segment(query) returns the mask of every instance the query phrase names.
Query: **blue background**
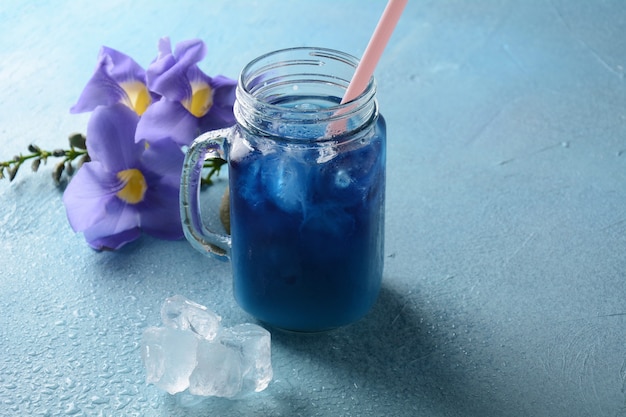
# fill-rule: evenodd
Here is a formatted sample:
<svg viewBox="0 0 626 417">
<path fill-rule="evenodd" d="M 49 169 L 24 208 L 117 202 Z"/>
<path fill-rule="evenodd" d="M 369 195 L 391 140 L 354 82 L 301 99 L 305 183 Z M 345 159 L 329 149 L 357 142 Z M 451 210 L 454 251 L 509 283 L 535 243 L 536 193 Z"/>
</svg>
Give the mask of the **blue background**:
<svg viewBox="0 0 626 417">
<path fill-rule="evenodd" d="M 223 315 L 226 326 L 252 321 L 233 301 L 229 264 L 203 257 L 185 241 L 167 242 L 144 237 L 116 252 L 94 253 L 68 225 L 59 189 L 51 181 L 52 161 L 33 175 L 25 166 L 14 182 L 0 181 L 0 415 L 280 416 L 626 416 L 626 4 L 621 0 L 473 0 L 410 1 L 376 72 L 380 106 L 389 126 L 386 256 L 383 290 L 374 310 L 359 323 L 328 333 L 305 336 L 273 332 L 274 379 L 266 391 L 236 402 L 212 398 L 195 409 L 184 409 L 172 398 L 147 385 L 138 347 L 143 329 L 160 323 L 158 310 L 165 297 L 181 294 Z M 156 55 L 158 38 L 169 35 L 173 43 L 200 36 L 210 51 L 200 66 L 207 74 L 235 76 L 250 59 L 272 50 L 292 46 L 330 47 L 360 56 L 384 7 L 385 1 L 103 1 L 3 1 L 0 10 L 0 160 L 7 160 L 33 142 L 47 149 L 66 146 L 69 133 L 85 131 L 87 116 L 68 113 L 92 73 L 101 44 L 125 52 L 146 67 Z"/>
</svg>

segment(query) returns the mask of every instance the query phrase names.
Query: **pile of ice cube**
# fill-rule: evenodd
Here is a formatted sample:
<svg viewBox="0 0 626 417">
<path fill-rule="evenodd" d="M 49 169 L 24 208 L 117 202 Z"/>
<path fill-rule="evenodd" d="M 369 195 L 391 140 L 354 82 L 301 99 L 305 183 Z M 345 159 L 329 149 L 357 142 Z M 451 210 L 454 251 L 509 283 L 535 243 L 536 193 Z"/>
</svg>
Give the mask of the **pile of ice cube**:
<svg viewBox="0 0 626 417">
<path fill-rule="evenodd" d="M 221 317 L 201 305 L 189 300 L 182 296 L 176 295 L 165 300 L 161 309 L 161 316 L 164 327 L 150 327 L 144 331 L 141 344 L 141 352 L 147 375 L 147 383 L 151 383 L 171 394 L 175 394 L 187 390 L 189 394 L 200 396 L 213 396 L 231 398 L 265 390 L 273 376 L 271 361 L 270 333 L 262 327 L 247 323 L 228 328 L 220 326 Z"/>
</svg>

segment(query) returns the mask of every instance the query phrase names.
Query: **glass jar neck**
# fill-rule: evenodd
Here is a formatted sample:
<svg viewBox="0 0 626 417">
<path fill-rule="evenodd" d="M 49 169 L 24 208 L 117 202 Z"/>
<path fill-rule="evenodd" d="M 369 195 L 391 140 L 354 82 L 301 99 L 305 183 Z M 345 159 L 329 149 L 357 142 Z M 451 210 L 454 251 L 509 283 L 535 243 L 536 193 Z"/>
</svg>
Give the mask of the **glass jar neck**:
<svg viewBox="0 0 626 417">
<path fill-rule="evenodd" d="M 353 133 L 371 124 L 378 114 L 378 107 L 375 97 L 376 89 L 374 79 L 370 80 L 364 92 L 355 99 L 344 104 L 340 103 L 358 63 L 358 59 L 345 53 L 329 49 L 315 48 L 292 48 L 269 53 L 250 62 L 243 70 L 240 76 L 236 92 L 237 98 L 234 109 L 236 118 L 240 126 L 258 135 L 276 137 L 287 140 L 321 141 Z"/>
</svg>

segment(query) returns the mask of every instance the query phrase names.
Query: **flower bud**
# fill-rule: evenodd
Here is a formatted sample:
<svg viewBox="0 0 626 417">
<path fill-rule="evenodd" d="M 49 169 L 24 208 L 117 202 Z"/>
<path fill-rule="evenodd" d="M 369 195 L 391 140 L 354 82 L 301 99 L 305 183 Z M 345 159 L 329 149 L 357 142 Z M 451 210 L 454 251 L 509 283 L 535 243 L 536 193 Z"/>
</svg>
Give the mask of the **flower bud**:
<svg viewBox="0 0 626 417">
<path fill-rule="evenodd" d="M 55 166 L 55 168 L 52 173 L 53 179 L 57 185 L 61 182 L 60 181 L 62 175 L 65 168 L 65 164 L 62 162 Z"/>
<path fill-rule="evenodd" d="M 80 168 L 83 164 L 90 161 L 90 158 L 88 154 L 86 154 L 83 156 L 78 160 L 76 168 Z"/>
<path fill-rule="evenodd" d="M 17 165 L 12 168 L 8 170 L 8 175 L 9 181 L 13 181 L 13 180 L 15 177 L 19 168 L 19 165 Z"/>
<path fill-rule="evenodd" d="M 75 170 L 73 165 L 68 161 L 65 166 L 65 172 L 66 172 L 68 176 L 72 176 L 74 174 Z"/>
<path fill-rule="evenodd" d="M 39 158 L 34 160 L 31 166 L 33 172 L 37 172 L 39 168 L 41 162 L 41 158 L 40 160 Z"/>
<path fill-rule="evenodd" d="M 30 144 L 28 147 L 29 152 L 38 154 L 41 153 L 41 149 L 36 145 L 34 144 Z"/>
<path fill-rule="evenodd" d="M 69 136 L 69 142 L 71 147 L 85 150 L 86 148 L 86 138 L 83 134 L 77 133 L 76 133 Z"/>
<path fill-rule="evenodd" d="M 54 149 L 52 153 L 54 157 L 61 157 L 65 156 L 65 150 L 61 149 Z"/>
</svg>

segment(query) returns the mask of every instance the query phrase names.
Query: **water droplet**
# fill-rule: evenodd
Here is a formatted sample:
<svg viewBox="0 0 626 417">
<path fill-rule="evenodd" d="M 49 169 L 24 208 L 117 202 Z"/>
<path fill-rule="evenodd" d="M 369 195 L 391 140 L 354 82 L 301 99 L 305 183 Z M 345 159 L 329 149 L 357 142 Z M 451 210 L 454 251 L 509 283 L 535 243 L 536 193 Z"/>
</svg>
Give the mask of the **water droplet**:
<svg viewBox="0 0 626 417">
<path fill-rule="evenodd" d="M 70 402 L 65 410 L 65 414 L 68 415 L 74 415 L 80 412 L 80 410 L 72 401 L 71 404 Z"/>
<path fill-rule="evenodd" d="M 96 405 L 105 404 L 109 402 L 109 400 L 108 398 L 104 398 L 96 395 L 96 396 L 91 397 L 91 403 Z"/>
</svg>

